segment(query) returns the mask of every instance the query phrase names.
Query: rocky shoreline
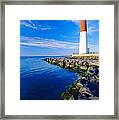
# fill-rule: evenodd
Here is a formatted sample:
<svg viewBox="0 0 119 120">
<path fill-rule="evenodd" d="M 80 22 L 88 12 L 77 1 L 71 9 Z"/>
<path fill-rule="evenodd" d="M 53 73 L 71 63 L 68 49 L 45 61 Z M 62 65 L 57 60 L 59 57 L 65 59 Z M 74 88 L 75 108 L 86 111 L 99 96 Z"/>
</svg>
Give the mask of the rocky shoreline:
<svg viewBox="0 0 119 120">
<path fill-rule="evenodd" d="M 59 66 L 65 69 L 67 69 L 75 72 L 79 75 L 79 79 L 74 82 L 74 83 L 69 86 L 68 87 L 65 92 L 61 94 L 61 99 L 64 100 L 92 100 L 99 99 L 99 58 L 93 57 L 79 57 L 81 58 L 73 57 L 67 57 L 63 58 L 48 58 L 42 59 L 45 61 L 51 64 Z"/>
</svg>

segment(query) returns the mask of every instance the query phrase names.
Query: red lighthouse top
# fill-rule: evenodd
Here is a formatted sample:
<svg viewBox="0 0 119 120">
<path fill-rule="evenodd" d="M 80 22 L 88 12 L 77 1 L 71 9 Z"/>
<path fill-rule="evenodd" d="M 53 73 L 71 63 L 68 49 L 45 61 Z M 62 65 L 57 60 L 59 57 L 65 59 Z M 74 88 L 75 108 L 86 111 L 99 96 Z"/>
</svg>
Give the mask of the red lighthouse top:
<svg viewBox="0 0 119 120">
<path fill-rule="evenodd" d="M 86 20 L 80 20 L 80 32 L 85 31 L 87 31 Z"/>
</svg>

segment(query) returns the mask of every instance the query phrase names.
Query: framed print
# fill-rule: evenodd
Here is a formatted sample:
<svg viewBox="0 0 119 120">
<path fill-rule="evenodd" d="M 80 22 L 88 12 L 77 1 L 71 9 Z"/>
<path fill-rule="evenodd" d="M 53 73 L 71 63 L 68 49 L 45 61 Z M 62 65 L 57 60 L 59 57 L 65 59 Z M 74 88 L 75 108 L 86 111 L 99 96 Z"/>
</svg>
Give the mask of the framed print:
<svg viewBox="0 0 119 120">
<path fill-rule="evenodd" d="M 118 8 L 118 2 L 108 1 L 101 2 L 97 1 L 93 2 L 81 1 L 34 1 L 36 2 L 28 1 L 20 1 L 12 2 L 14 1 L 4 2 L 1 3 L 2 7 L 1 18 L 2 23 L 1 28 L 1 69 L 1 118 L 8 119 L 118 119 L 118 58 Z"/>
</svg>

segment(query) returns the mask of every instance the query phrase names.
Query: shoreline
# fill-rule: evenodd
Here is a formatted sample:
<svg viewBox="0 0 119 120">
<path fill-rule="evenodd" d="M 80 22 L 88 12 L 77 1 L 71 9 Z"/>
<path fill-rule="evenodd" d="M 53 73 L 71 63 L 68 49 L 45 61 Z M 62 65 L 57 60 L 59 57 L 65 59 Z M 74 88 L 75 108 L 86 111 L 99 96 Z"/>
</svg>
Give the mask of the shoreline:
<svg viewBox="0 0 119 120">
<path fill-rule="evenodd" d="M 49 63 L 50 64 L 56 65 L 62 68 L 76 72 L 81 77 L 77 80 L 67 88 L 65 92 L 61 94 L 61 98 L 64 100 L 95 100 L 99 99 L 99 57 L 95 56 L 91 57 L 91 56 L 80 57 L 74 56 L 76 57 L 69 56 L 71 57 L 57 58 L 44 58 L 43 60 Z M 93 86 L 91 87 L 89 86 Z M 94 89 L 93 87 L 94 86 Z"/>
</svg>

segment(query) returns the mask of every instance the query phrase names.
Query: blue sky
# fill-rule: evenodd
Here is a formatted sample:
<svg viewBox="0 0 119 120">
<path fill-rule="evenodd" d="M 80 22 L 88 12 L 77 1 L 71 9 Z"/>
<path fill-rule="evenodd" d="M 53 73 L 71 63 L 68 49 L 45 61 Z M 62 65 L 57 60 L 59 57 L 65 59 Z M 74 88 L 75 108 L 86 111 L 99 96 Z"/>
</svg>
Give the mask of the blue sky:
<svg viewBox="0 0 119 120">
<path fill-rule="evenodd" d="M 80 40 L 80 25 L 78 20 L 21 20 L 20 23 L 20 55 L 23 56 L 36 56 L 45 55 L 70 55 L 73 53 L 78 53 L 79 46 Z M 99 52 L 99 21 L 97 20 L 87 20 L 87 35 L 88 47 L 89 47 L 91 52 Z"/>
</svg>

